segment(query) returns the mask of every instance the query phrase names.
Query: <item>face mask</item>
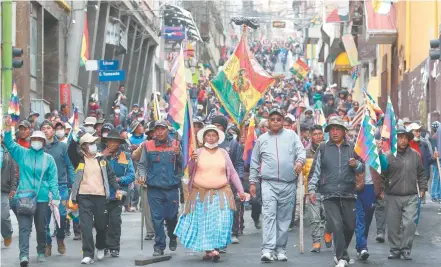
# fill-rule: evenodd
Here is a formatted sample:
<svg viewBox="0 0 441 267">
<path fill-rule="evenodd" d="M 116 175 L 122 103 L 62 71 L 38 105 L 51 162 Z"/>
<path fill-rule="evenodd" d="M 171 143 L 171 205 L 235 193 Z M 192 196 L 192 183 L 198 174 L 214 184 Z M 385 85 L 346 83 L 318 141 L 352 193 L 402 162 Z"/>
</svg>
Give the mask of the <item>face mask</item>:
<svg viewBox="0 0 441 267">
<path fill-rule="evenodd" d="M 114 112 L 115 114 L 119 114 L 120 113 L 120 109 L 115 109 Z"/>
<path fill-rule="evenodd" d="M 93 155 L 95 155 L 97 152 L 97 145 L 95 144 L 91 144 L 93 145 L 89 145 L 88 150 L 89 148 L 89 153 Z"/>
<path fill-rule="evenodd" d="M 419 142 L 420 140 L 420 138 L 414 137 L 414 141 Z"/>
<path fill-rule="evenodd" d="M 143 118 L 142 117 L 138 117 L 137 120 L 139 122 L 143 121 Z"/>
<path fill-rule="evenodd" d="M 237 140 L 237 136 L 239 135 L 236 134 L 232 134 L 233 138 L 233 140 Z"/>
<path fill-rule="evenodd" d="M 108 133 L 104 133 L 103 132 L 102 137 L 107 137 L 108 135 Z"/>
<path fill-rule="evenodd" d="M 39 141 L 31 141 L 31 146 L 34 150 L 39 151 L 41 148 L 42 150 L 43 144 L 43 142 Z"/>
<path fill-rule="evenodd" d="M 205 147 L 209 149 L 213 149 L 219 146 L 218 145 L 217 143 L 213 144 L 210 144 L 206 142 L 204 145 Z"/>
<path fill-rule="evenodd" d="M 95 131 L 94 127 L 90 126 L 86 126 L 88 127 L 85 127 L 85 131 L 88 133 L 93 134 Z"/>
<path fill-rule="evenodd" d="M 61 138 L 65 136 L 65 131 L 63 130 L 57 130 L 55 133 L 55 135 L 58 137 L 56 138 Z"/>
</svg>

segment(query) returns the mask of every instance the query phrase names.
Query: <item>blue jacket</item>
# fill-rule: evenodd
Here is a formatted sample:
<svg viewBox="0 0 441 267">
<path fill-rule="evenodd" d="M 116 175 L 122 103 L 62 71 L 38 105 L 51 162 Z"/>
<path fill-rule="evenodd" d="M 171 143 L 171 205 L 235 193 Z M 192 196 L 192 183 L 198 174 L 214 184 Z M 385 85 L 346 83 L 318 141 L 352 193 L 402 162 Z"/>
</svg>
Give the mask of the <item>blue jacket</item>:
<svg viewBox="0 0 441 267">
<path fill-rule="evenodd" d="M 179 146 L 179 142 L 169 137 L 165 142 L 161 142 L 155 139 L 145 142 L 142 149 L 141 158 L 138 165 L 139 175 L 141 177 L 146 177 L 146 183 L 148 187 L 152 187 L 160 189 L 165 189 L 167 190 L 180 187 L 181 181 L 181 177 L 183 176 L 182 163 L 182 157 L 183 159 L 182 151 L 179 156 L 174 154 L 174 147 Z"/>
<path fill-rule="evenodd" d="M 119 184 L 119 189 L 128 192 L 128 187 L 135 179 L 135 173 L 134 166 L 129 153 L 124 152 L 120 149 L 116 154 L 115 158 L 111 156 L 107 157 L 110 166 L 111 166 L 116 177 L 120 179 Z M 115 194 L 116 190 L 112 187 L 110 187 L 110 195 L 109 199 L 114 200 L 115 198 Z"/>
<path fill-rule="evenodd" d="M 133 134 L 129 139 L 130 143 L 133 145 L 138 145 L 142 144 L 142 143 L 145 139 L 145 137 L 143 133 L 141 136 L 137 136 Z"/>
<path fill-rule="evenodd" d="M 58 187 L 57 168 L 54 158 L 50 154 L 45 153 L 43 149 L 37 151 L 33 149 L 28 149 L 20 146 L 13 140 L 11 131 L 5 132 L 4 139 L 4 143 L 12 157 L 17 163 L 20 170 L 20 176 L 17 191 L 33 189 L 37 191 L 38 189 L 40 178 L 43 171 L 44 171 L 40 189 L 38 193 L 37 202 L 49 202 L 49 192 L 51 192 L 54 200 L 58 200 L 60 199 Z M 46 166 L 44 170 L 43 169 L 44 154 L 46 154 Z"/>
<path fill-rule="evenodd" d="M 54 159 L 57 167 L 58 181 L 58 185 L 68 185 L 70 188 L 74 182 L 75 178 L 75 172 L 71 162 L 68 155 L 67 150 L 68 146 L 64 143 L 58 141 L 56 137 L 53 137 L 55 141 L 51 143 L 47 143 L 44 148 L 45 152 L 51 155 Z"/>
<path fill-rule="evenodd" d="M 235 140 L 231 134 L 226 133 L 224 142 L 219 145 L 219 146 L 227 151 L 238 175 L 241 180 L 243 180 L 244 176 L 244 166 L 243 153 L 243 149 L 241 145 Z"/>
</svg>

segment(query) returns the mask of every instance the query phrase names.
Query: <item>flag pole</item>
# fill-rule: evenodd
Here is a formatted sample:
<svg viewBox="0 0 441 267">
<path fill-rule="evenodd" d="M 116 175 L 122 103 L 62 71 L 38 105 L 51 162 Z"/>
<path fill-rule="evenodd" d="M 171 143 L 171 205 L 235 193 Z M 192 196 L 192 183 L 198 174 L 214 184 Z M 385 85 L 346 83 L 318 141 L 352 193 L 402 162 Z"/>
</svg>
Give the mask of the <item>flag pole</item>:
<svg viewBox="0 0 441 267">
<path fill-rule="evenodd" d="M 304 252 L 304 225 L 303 221 L 304 205 L 304 194 L 303 175 L 302 171 L 301 171 L 298 176 L 300 187 L 299 193 L 300 195 L 300 200 L 299 207 L 300 211 L 299 226 L 299 249 L 301 254 L 305 253 Z M 297 131 L 299 138 L 300 142 L 301 140 L 300 118 L 300 116 L 299 115 L 297 122 Z"/>
<path fill-rule="evenodd" d="M 192 147 L 195 151 L 198 146 L 196 142 L 196 139 L 193 128 L 193 114 L 192 105 L 187 93 L 187 103 L 189 115 L 190 125 L 191 130 L 190 131 L 190 135 L 192 142 Z"/>
</svg>

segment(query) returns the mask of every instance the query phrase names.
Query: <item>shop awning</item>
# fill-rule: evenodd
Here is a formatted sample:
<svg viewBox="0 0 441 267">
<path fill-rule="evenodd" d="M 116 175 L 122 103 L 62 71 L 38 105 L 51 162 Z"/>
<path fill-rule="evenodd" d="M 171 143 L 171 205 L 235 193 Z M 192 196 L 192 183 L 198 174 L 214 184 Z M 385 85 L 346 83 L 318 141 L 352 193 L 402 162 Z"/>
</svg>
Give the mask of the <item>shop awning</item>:
<svg viewBox="0 0 441 267">
<path fill-rule="evenodd" d="M 334 70 L 339 71 L 348 71 L 352 69 L 348 56 L 346 52 L 343 52 L 339 54 L 335 60 L 334 65 Z"/>
</svg>

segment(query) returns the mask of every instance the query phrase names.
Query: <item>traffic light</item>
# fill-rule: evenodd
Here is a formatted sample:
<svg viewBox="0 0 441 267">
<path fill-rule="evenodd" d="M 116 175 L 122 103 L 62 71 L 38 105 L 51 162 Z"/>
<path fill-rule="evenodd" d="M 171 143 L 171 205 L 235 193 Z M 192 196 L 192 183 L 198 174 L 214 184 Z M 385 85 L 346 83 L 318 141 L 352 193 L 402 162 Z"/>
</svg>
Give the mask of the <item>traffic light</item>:
<svg viewBox="0 0 441 267">
<path fill-rule="evenodd" d="M 21 68 L 23 65 L 23 60 L 15 58 L 20 57 L 23 55 L 23 49 L 14 47 L 12 49 L 12 58 L 13 56 L 12 63 L 12 67 L 15 68 Z"/>
<path fill-rule="evenodd" d="M 435 40 L 430 40 L 430 48 L 429 56 L 431 60 L 437 60 L 441 59 L 441 39 L 433 39 Z"/>
</svg>

